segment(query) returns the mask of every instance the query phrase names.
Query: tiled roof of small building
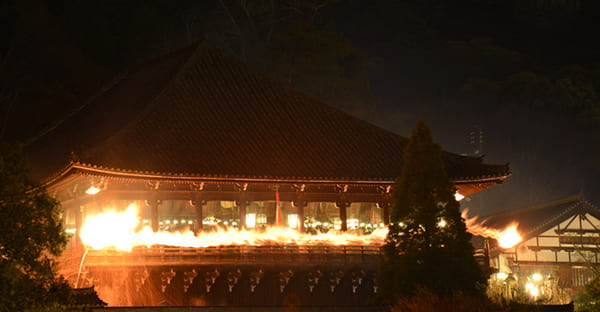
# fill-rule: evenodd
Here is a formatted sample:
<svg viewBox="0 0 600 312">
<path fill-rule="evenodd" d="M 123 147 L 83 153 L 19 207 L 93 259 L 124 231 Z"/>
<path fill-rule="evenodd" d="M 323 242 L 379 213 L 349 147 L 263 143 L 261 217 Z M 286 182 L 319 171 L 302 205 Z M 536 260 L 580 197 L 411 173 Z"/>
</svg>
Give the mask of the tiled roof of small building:
<svg viewBox="0 0 600 312">
<path fill-rule="evenodd" d="M 578 194 L 572 196 L 539 204 L 506 211 L 483 218 L 487 220 L 482 224 L 485 226 L 501 229 L 514 222 L 518 222 L 518 230 L 524 237 L 524 239 L 528 239 L 541 233 L 561 222 L 567 218 L 578 213 L 589 213 L 600 218 L 600 210 L 596 207 L 585 200 L 583 194 Z"/>
<path fill-rule="evenodd" d="M 317 101 L 284 84 L 267 78 L 227 53 L 205 42 L 186 48 L 132 69 L 118 77 L 72 115 L 26 148 L 26 153 L 32 163 L 34 178 L 45 179 L 60 169 L 71 159 L 70 153 L 74 152 L 81 163 L 126 170 L 214 176 L 299 178 L 392 181 L 401 174 L 402 154 L 407 139 L 349 115 Z M 449 176 L 455 181 L 476 180 L 480 179 L 501 181 L 509 175 L 507 165 L 485 165 L 480 158 L 466 157 L 445 152 L 443 156 Z"/>
</svg>

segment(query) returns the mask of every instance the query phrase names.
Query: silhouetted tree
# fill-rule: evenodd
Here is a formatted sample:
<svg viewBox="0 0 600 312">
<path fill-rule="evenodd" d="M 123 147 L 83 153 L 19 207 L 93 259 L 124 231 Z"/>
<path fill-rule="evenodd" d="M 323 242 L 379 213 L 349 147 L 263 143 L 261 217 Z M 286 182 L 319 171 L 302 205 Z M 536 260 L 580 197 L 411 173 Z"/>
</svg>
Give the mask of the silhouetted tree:
<svg viewBox="0 0 600 312">
<path fill-rule="evenodd" d="M 475 295 L 482 295 L 485 288 L 485 279 L 473 255 L 474 250 L 470 242 L 471 234 L 467 233 L 465 224 L 459 212 L 459 205 L 454 196 L 456 190 L 453 184 L 449 181 L 442 158 L 441 146 L 433 142 L 431 132 L 423 121 L 419 120 L 404 151 L 402 176 L 396 181 L 394 191 L 394 205 L 392 210 L 390 230 L 384 248 L 384 256 L 377 279 L 379 283 L 383 299 L 389 303 L 396 303 L 399 297 L 412 296 L 418 288 L 441 296 L 450 296 L 458 294 Z"/>
<path fill-rule="evenodd" d="M 28 170 L 19 149 L 11 144 L 0 142 L 0 282 L 0 311 L 43 311 L 57 306 L 62 302 L 59 298 L 62 292 L 57 290 L 66 287 L 66 282 L 56 279 L 54 257 L 60 254 L 66 244 L 66 238 L 60 218 L 59 203 L 47 193 L 43 187 L 30 181 L 27 177 Z"/>
</svg>

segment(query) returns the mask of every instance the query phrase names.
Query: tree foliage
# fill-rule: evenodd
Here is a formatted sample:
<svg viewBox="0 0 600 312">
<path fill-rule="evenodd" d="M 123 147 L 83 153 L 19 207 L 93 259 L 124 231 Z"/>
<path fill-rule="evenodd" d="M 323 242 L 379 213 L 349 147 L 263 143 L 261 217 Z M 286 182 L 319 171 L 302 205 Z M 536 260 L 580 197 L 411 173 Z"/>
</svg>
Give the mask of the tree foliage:
<svg viewBox="0 0 600 312">
<path fill-rule="evenodd" d="M 11 311 L 40 310 L 58 304 L 58 289 L 66 287 L 65 283 L 56 279 L 55 264 L 54 257 L 59 255 L 65 246 L 66 238 L 60 219 L 59 203 L 46 192 L 41 186 L 30 181 L 27 176 L 28 170 L 19 149 L 10 144 L 0 143 L 1 156 L 0 161 L 0 307 L 1 311 Z"/>
<path fill-rule="evenodd" d="M 404 151 L 402 176 L 395 182 L 394 193 L 394 204 L 391 215 L 391 224 L 384 248 L 384 256 L 378 277 L 383 299 L 391 303 L 396 303 L 399 296 L 413 296 L 418 288 L 442 296 L 450 296 L 459 293 L 471 295 L 481 295 L 485 288 L 485 279 L 473 255 L 474 250 L 470 242 L 471 235 L 466 232 L 466 227 L 459 211 L 459 203 L 454 199 L 455 188 L 448 178 L 441 155 L 441 147 L 433 142 L 431 132 L 424 122 L 419 120 Z"/>
</svg>

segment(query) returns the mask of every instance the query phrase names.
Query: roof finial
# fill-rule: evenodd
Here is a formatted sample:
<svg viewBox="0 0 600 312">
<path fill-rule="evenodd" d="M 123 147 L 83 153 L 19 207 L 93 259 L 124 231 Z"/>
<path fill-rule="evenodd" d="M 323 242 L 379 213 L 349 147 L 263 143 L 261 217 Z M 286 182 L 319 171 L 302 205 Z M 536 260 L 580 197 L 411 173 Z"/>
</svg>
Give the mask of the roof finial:
<svg viewBox="0 0 600 312">
<path fill-rule="evenodd" d="M 70 154 L 70 158 L 71 162 L 76 163 L 80 161 L 79 157 L 78 157 L 74 151 L 71 151 Z"/>
</svg>

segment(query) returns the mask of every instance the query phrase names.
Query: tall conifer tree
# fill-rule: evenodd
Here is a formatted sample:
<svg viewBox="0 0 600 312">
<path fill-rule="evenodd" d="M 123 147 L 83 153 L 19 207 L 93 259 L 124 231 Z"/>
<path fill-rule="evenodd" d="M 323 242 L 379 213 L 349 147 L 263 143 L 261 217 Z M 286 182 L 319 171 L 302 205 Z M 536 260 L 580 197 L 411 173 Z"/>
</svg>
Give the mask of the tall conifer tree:
<svg viewBox="0 0 600 312">
<path fill-rule="evenodd" d="M 471 234 L 466 232 L 466 226 L 460 214 L 459 205 L 454 196 L 456 189 L 448 178 L 442 158 L 441 146 L 433 142 L 431 132 L 423 120 L 419 120 L 404 151 L 403 168 L 401 177 L 397 179 L 394 188 L 394 205 L 392 210 L 390 230 L 384 248 L 384 255 L 378 277 L 382 298 L 389 303 L 395 303 L 400 296 L 412 296 L 418 288 L 443 296 L 449 296 L 461 293 L 471 295 L 482 295 L 485 288 L 485 279 L 473 255 L 474 250 L 470 242 Z"/>
</svg>

